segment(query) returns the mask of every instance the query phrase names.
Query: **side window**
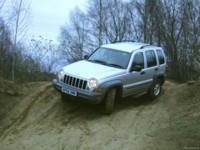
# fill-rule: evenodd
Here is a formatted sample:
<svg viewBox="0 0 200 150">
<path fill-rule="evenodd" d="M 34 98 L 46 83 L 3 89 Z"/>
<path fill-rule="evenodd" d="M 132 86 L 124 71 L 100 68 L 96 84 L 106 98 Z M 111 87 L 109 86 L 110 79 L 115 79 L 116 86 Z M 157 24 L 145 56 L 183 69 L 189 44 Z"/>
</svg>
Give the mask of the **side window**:
<svg viewBox="0 0 200 150">
<path fill-rule="evenodd" d="M 144 60 L 143 53 L 141 52 L 138 53 L 136 53 L 133 60 L 132 67 L 133 68 L 137 65 L 141 66 L 143 70 L 144 66 Z"/>
<path fill-rule="evenodd" d="M 165 62 L 164 55 L 161 50 L 156 50 L 156 52 L 158 56 L 159 64 L 164 64 Z"/>
<path fill-rule="evenodd" d="M 147 51 L 145 52 L 147 61 L 147 67 L 152 67 L 157 65 L 156 58 L 155 54 L 153 50 L 149 50 L 151 51 Z"/>
</svg>

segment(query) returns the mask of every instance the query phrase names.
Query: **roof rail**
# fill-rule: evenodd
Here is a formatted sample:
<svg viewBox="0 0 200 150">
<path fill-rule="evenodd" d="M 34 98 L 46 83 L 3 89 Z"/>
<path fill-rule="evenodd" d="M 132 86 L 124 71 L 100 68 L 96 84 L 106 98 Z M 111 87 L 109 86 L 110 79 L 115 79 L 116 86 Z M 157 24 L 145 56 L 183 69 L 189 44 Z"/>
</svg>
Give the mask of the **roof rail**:
<svg viewBox="0 0 200 150">
<path fill-rule="evenodd" d="M 110 43 L 114 43 L 127 42 L 136 42 L 133 40 L 122 40 L 120 41 L 116 41 Z"/>
<path fill-rule="evenodd" d="M 139 48 L 142 49 L 145 47 L 151 46 L 155 46 L 158 47 L 158 45 L 146 44 L 148 45 L 144 45 Z"/>
</svg>

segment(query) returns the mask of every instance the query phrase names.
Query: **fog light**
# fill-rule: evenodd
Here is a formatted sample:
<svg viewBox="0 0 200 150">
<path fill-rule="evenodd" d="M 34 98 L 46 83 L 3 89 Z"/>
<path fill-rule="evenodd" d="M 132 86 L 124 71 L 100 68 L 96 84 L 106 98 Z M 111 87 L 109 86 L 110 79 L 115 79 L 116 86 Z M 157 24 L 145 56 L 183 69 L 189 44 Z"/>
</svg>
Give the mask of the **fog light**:
<svg viewBox="0 0 200 150">
<path fill-rule="evenodd" d="M 99 88 L 95 88 L 94 91 L 95 92 L 103 93 L 104 90 Z"/>
</svg>

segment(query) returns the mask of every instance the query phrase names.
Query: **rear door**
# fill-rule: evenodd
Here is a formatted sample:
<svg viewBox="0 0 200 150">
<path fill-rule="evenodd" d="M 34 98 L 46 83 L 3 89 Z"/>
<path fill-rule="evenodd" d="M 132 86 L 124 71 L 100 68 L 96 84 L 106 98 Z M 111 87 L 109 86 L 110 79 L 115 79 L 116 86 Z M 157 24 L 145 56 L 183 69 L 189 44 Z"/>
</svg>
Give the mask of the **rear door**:
<svg viewBox="0 0 200 150">
<path fill-rule="evenodd" d="M 156 51 L 158 59 L 158 63 L 159 65 L 158 64 L 159 68 L 158 66 L 160 72 L 163 74 L 165 73 L 166 65 L 166 59 L 164 53 L 162 49 L 156 49 Z"/>
<path fill-rule="evenodd" d="M 155 50 L 151 49 L 147 49 L 144 53 L 145 53 L 146 65 L 145 69 L 146 77 L 148 82 L 147 83 L 147 88 L 151 88 L 150 87 L 153 81 L 154 75 L 158 73 L 160 68 L 159 67 L 158 62 L 156 57 L 156 53 Z"/>
</svg>

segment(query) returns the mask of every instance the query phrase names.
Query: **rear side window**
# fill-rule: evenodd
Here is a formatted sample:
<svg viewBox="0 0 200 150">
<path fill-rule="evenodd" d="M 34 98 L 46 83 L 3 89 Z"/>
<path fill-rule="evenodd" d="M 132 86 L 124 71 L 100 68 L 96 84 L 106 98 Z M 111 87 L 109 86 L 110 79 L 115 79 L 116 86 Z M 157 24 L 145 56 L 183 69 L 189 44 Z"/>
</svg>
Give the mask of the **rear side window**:
<svg viewBox="0 0 200 150">
<path fill-rule="evenodd" d="M 145 53 L 147 61 L 147 67 L 152 67 L 157 65 L 156 58 L 155 54 L 153 50 L 148 50 L 150 51 L 146 51 Z"/>
<path fill-rule="evenodd" d="M 164 55 L 162 51 L 160 50 L 156 50 L 157 56 L 158 56 L 159 64 L 164 64 L 165 62 Z"/>
<path fill-rule="evenodd" d="M 137 53 L 136 53 L 133 60 L 132 68 L 138 65 L 142 67 L 143 70 L 144 66 L 144 60 L 143 53 L 141 52 Z"/>
</svg>

